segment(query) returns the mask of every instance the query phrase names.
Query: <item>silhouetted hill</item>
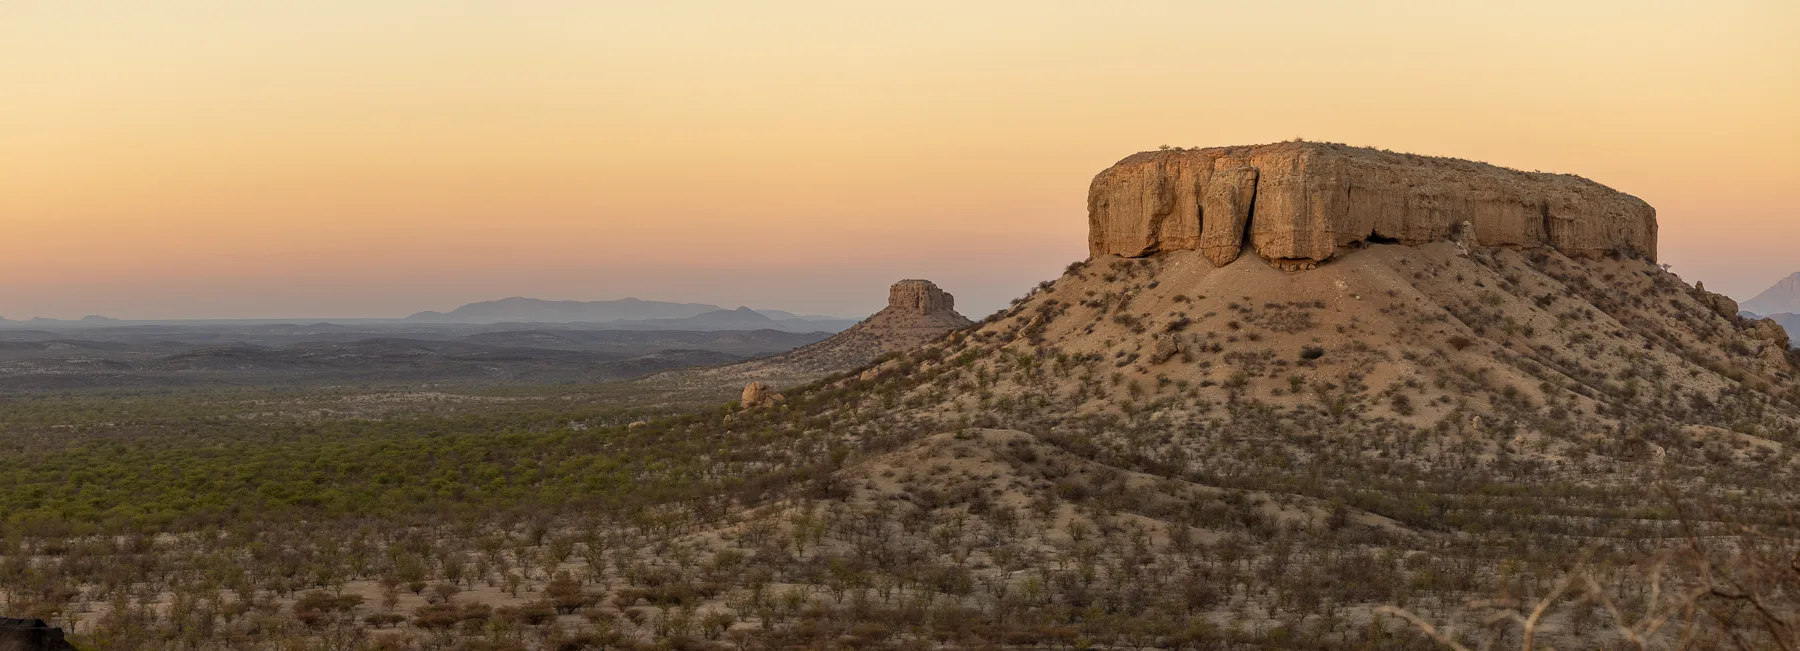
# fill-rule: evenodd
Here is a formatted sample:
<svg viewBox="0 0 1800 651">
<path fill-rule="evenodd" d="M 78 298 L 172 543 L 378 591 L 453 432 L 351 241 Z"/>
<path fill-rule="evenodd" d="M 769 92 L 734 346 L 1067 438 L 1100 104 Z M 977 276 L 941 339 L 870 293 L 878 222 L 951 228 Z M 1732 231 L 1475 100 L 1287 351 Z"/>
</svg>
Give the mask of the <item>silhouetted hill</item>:
<svg viewBox="0 0 1800 651">
<path fill-rule="evenodd" d="M 523 330 L 482 333 L 461 337 L 461 341 L 490 345 L 572 350 L 646 349 L 702 349 L 745 355 L 758 355 L 787 350 L 822 340 L 826 335 L 822 333 L 794 333 L 771 329 L 754 330 L 693 331 L 675 330 Z"/>
<path fill-rule="evenodd" d="M 552 301 L 516 297 L 469 304 L 447 313 L 423 312 L 409 316 L 405 321 L 414 323 L 471 324 L 515 323 L 520 324 L 550 324 L 565 323 L 606 324 L 611 328 L 641 330 L 737 330 L 772 329 L 794 332 L 837 332 L 854 324 L 856 320 L 817 316 L 800 316 L 783 310 L 757 310 L 746 307 L 728 310 L 715 305 L 648 301 L 630 298 L 612 301 Z"/>
<path fill-rule="evenodd" d="M 715 305 L 650 301 L 630 298 L 608 301 L 554 301 L 521 297 L 512 297 L 498 300 L 473 303 L 459 307 L 447 313 L 433 312 L 421 312 L 407 317 L 411 321 L 474 323 L 509 321 L 526 322 L 599 322 L 627 320 L 684 318 L 723 309 Z"/>
</svg>

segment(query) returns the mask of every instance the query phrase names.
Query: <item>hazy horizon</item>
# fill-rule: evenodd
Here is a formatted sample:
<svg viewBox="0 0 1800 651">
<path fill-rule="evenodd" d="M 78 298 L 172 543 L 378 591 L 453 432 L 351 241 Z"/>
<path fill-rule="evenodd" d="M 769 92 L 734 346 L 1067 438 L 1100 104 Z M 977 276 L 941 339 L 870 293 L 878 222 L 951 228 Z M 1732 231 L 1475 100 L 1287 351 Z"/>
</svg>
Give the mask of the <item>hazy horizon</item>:
<svg viewBox="0 0 1800 651">
<path fill-rule="evenodd" d="M 799 318 L 810 319 L 860 319 L 869 315 L 837 315 L 805 313 L 796 313 L 776 307 L 710 303 L 699 301 L 663 301 L 632 296 L 609 299 L 578 300 L 566 299 L 553 299 L 525 296 L 509 296 L 470 302 L 458 306 L 441 309 L 417 310 L 403 314 L 362 316 L 306 315 L 302 314 L 266 317 L 202 316 L 141 319 L 100 314 L 90 314 L 79 317 L 8 317 L 0 314 L 0 322 L 18 323 L 41 319 L 68 322 L 79 321 L 85 318 L 96 317 L 128 322 L 168 321 L 173 322 L 284 321 L 398 321 L 426 313 L 444 314 L 469 305 L 517 299 L 540 300 L 553 303 L 570 302 L 613 302 L 636 299 L 648 302 L 694 305 L 709 305 L 721 311 L 730 311 L 747 308 L 762 312 L 775 311 L 788 312 Z M 583 321 L 557 320 L 548 323 L 583 323 Z"/>
<path fill-rule="evenodd" d="M 544 0 L 500 5 L 468 1 L 79 3 L 0 1 L 0 86 L 10 90 L 0 126 L 0 317 L 144 319 L 393 317 L 517 295 L 556 300 L 647 299 L 856 317 L 879 309 L 893 280 L 931 278 L 971 317 L 983 316 L 1086 255 L 1085 192 L 1094 173 L 1145 148 L 1263 143 L 1300 137 L 1581 175 L 1643 198 L 1659 210 L 1661 259 L 1686 279 L 1745 300 L 1800 267 L 1800 5 L 1782 1 L 1456 4 L 1435 2 L 1218 4 L 916 3 L 897 5 L 670 3 L 643 6 Z"/>
</svg>

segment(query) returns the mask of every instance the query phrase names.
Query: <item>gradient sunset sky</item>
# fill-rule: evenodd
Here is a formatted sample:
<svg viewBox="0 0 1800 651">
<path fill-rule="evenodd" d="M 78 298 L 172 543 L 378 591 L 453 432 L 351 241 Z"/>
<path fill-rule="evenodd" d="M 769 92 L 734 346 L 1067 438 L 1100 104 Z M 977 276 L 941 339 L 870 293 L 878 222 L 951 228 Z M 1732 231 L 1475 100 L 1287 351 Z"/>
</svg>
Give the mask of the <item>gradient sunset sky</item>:
<svg viewBox="0 0 1800 651">
<path fill-rule="evenodd" d="M 1793 0 L 1413 2 L 669 2 L 389 0 L 0 0 L 0 316 L 161 318 L 394 316 L 513 295 L 584 300 L 635 297 L 855 316 L 878 309 L 892 280 L 932 278 L 978 318 L 1085 255 L 1085 191 L 1092 176 L 1121 157 L 1158 146 L 1214 146 L 1307 138 L 1579 174 L 1644 198 L 1659 210 L 1662 258 L 1685 278 L 1744 299 L 1800 268 L 1800 3 Z"/>
</svg>

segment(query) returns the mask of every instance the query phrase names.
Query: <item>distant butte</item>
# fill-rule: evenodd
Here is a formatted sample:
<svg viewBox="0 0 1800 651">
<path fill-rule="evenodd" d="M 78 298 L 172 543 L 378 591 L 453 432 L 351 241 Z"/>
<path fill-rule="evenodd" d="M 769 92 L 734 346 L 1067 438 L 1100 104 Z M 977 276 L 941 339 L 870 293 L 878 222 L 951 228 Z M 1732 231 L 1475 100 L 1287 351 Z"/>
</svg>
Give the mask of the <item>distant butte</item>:
<svg viewBox="0 0 1800 651">
<path fill-rule="evenodd" d="M 949 332 L 970 326 L 974 323 L 954 310 L 954 297 L 928 280 L 909 279 L 900 281 L 890 286 L 888 306 L 847 330 L 825 340 L 774 358 L 783 364 L 816 372 L 850 369 L 867 364 L 885 354 L 909 350 L 941 338 Z"/>
<path fill-rule="evenodd" d="M 760 384 L 771 391 L 776 386 L 788 387 L 835 373 L 866 367 L 888 355 L 910 351 L 944 339 L 952 332 L 973 326 L 974 322 L 955 311 L 954 297 L 928 280 L 909 279 L 896 282 L 890 287 L 887 306 L 854 326 L 827 339 L 778 355 L 715 368 L 671 373 L 664 378 L 684 383 L 711 385 L 750 382 Z M 759 403 L 764 390 L 738 384 L 746 390 L 742 401 Z"/>
</svg>

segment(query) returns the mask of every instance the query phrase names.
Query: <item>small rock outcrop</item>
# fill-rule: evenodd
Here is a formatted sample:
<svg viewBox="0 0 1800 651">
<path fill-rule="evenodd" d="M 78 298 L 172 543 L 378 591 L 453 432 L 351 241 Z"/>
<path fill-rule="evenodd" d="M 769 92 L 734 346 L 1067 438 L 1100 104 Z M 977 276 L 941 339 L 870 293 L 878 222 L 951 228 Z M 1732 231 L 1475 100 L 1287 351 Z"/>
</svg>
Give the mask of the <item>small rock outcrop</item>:
<svg viewBox="0 0 1800 651">
<path fill-rule="evenodd" d="M 1178 338 L 1167 334 L 1156 336 L 1155 345 L 1150 359 L 1151 365 L 1160 365 L 1175 357 L 1183 352 L 1183 348 Z"/>
<path fill-rule="evenodd" d="M 75 651 L 75 647 L 66 641 L 64 633 L 61 628 L 51 626 L 41 619 L 28 619 L 0 618 L 0 650 L 9 651 Z"/>
<path fill-rule="evenodd" d="M 1748 335 L 1758 348 L 1758 354 L 1766 369 L 1775 372 L 1786 372 L 1795 366 L 1794 357 L 1790 355 L 1791 339 L 1786 329 L 1778 322 L 1772 319 L 1764 318 L 1753 321 Z"/>
<path fill-rule="evenodd" d="M 784 396 L 776 392 L 767 384 L 760 382 L 751 382 L 745 386 L 740 401 L 740 406 L 747 411 L 780 404 L 785 401 Z"/>
<path fill-rule="evenodd" d="M 1729 320 L 1734 320 L 1738 317 L 1740 310 L 1738 303 L 1727 296 L 1706 290 L 1704 282 L 1696 282 L 1693 291 L 1694 296 L 1699 302 L 1708 307 L 1721 316 Z"/>
<path fill-rule="evenodd" d="M 1169 250 L 1198 250 L 1219 266 L 1237 259 L 1246 244 L 1276 266 L 1291 270 L 1308 268 L 1332 257 L 1340 248 L 1370 241 L 1418 245 L 1458 237 L 1458 227 L 1467 221 L 1471 229 L 1459 238 L 1489 246 L 1554 247 L 1569 255 L 1592 258 L 1613 254 L 1655 258 L 1657 229 L 1654 209 L 1639 199 L 1576 176 L 1518 171 L 1470 161 L 1412 155 L 1332 144 L 1295 142 L 1256 146 L 1156 151 L 1131 155 L 1095 177 L 1089 191 L 1090 255 L 1138 257 Z"/>
<path fill-rule="evenodd" d="M 1790 335 L 1780 323 L 1771 319 L 1763 318 L 1755 321 L 1752 326 L 1752 335 L 1755 339 L 1772 344 L 1779 349 L 1785 351 L 1791 346 Z"/>
</svg>

